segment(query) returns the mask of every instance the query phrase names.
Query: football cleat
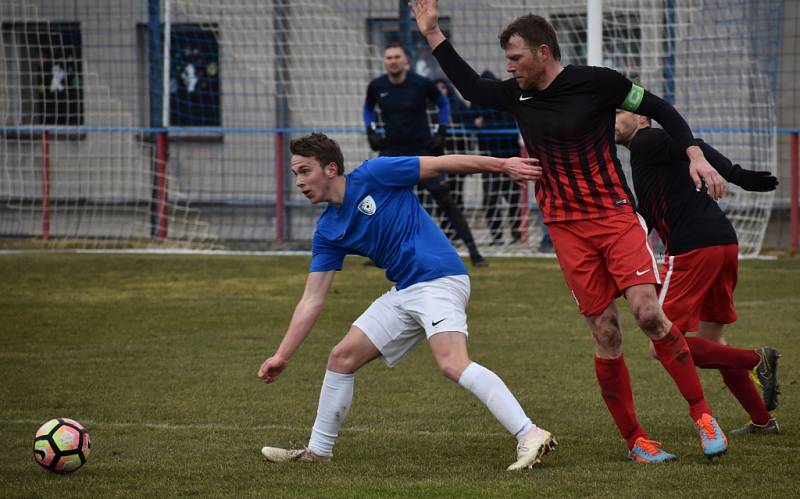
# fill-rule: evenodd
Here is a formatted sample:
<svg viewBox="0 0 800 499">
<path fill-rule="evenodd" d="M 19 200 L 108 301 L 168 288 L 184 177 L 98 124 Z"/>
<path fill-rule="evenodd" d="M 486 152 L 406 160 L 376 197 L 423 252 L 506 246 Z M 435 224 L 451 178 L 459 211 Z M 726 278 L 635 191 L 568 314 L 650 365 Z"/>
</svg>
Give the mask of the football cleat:
<svg viewBox="0 0 800 499">
<path fill-rule="evenodd" d="M 778 396 L 780 393 L 779 385 L 777 380 L 778 360 L 780 356 L 779 352 L 773 348 L 769 347 L 761 347 L 754 350 L 760 356 L 760 362 L 750 371 L 750 376 L 755 383 L 761 388 L 764 401 L 767 410 L 772 411 L 778 406 Z"/>
<path fill-rule="evenodd" d="M 744 426 L 730 431 L 731 435 L 736 436 L 741 436 L 751 434 L 776 434 L 780 433 L 780 429 L 776 419 L 772 418 L 765 425 L 757 425 L 751 421 Z"/>
<path fill-rule="evenodd" d="M 518 460 L 506 469 L 510 471 L 519 470 L 525 468 L 533 468 L 533 466 L 541 462 L 541 458 L 556 446 L 557 442 L 551 433 L 539 427 L 532 430 L 518 443 L 516 451 Z"/>
<path fill-rule="evenodd" d="M 726 437 L 720 428 L 715 418 L 709 414 L 703 414 L 701 418 L 696 421 L 694 425 L 700 437 L 703 451 L 706 457 L 710 459 L 721 456 L 726 453 L 728 446 L 728 442 Z"/>
<path fill-rule="evenodd" d="M 331 460 L 332 456 L 326 456 L 317 454 L 307 448 L 299 449 L 287 449 L 271 447 L 263 447 L 261 451 L 262 455 L 270 462 L 326 462 Z"/>
<path fill-rule="evenodd" d="M 628 458 L 636 462 L 647 463 L 653 463 L 668 462 L 677 460 L 676 456 L 661 449 L 661 442 L 647 439 L 643 437 L 636 438 L 634 446 L 630 450 L 628 454 Z"/>
</svg>

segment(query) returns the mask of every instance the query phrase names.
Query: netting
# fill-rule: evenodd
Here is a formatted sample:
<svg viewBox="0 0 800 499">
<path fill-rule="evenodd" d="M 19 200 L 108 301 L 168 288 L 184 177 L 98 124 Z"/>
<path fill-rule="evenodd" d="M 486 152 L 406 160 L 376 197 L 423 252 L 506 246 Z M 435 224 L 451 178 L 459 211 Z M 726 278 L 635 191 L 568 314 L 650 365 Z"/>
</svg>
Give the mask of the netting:
<svg viewBox="0 0 800 499">
<path fill-rule="evenodd" d="M 0 237 L 15 244 L 95 246 L 188 245 L 194 247 L 308 247 L 319 207 L 313 207 L 294 189 L 288 167 L 288 140 L 312 130 L 322 130 L 341 143 L 349 169 L 374 154 L 367 146 L 361 115 L 367 83 L 383 72 L 381 47 L 388 41 L 399 40 L 410 50 L 413 70 L 432 79 L 443 76 L 416 30 L 413 18 L 393 0 L 354 2 L 339 0 L 234 0 L 109 1 L 7 0 L 0 5 L 2 28 L 0 115 Z M 702 138 L 745 167 L 776 171 L 776 77 L 782 5 L 781 0 L 607 0 L 603 2 L 603 65 L 640 76 L 648 88 L 672 102 Z M 457 49 L 475 69 L 506 77 L 496 34 L 514 17 L 531 11 L 548 17 L 557 29 L 565 64 L 586 64 L 587 1 L 467 1 L 441 4 L 442 23 Z M 498 176 L 476 175 L 451 177 L 452 195 L 464 213 L 483 253 L 530 254 L 548 246 L 531 190 L 520 189 Z M 447 152 L 518 155 L 517 133 L 505 117 L 468 106 L 454 92 Z M 743 254 L 758 254 L 769 217 L 773 195 L 745 193 L 733 187 L 722 203 L 737 229 Z M 458 240 L 443 214 L 422 194 L 429 210 L 458 247 Z M 163 35 L 167 16 L 170 36 Z"/>
<path fill-rule="evenodd" d="M 151 147 L 135 130 L 137 114 L 118 94 L 111 81 L 95 70 L 95 52 L 106 56 L 110 48 L 97 39 L 87 20 L 79 21 L 71 17 L 56 17 L 67 21 L 56 21 L 39 13 L 29 2 L 3 2 L 0 6 L 2 25 L 2 96 L 0 100 L 0 120 L 5 127 L 0 142 L 0 202 L 0 236 L 18 238 L 37 237 L 43 240 L 80 246 L 133 245 L 147 245 L 154 236 L 153 219 L 156 215 L 153 186 L 169 186 L 171 200 L 160 207 L 161 214 L 170 224 L 169 241 L 205 240 L 207 226 L 182 202 L 179 181 L 155 173 Z M 108 37 L 115 31 L 111 26 L 102 26 L 101 31 Z M 113 70 L 131 73 L 131 68 L 120 67 Z"/>
</svg>

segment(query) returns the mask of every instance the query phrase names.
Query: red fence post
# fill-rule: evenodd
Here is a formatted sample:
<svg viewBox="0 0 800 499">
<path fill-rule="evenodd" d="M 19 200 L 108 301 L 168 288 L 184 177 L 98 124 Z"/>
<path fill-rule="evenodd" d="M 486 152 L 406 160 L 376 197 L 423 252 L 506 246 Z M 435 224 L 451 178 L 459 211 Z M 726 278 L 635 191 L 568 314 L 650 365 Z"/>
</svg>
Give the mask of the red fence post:
<svg viewBox="0 0 800 499">
<path fill-rule="evenodd" d="M 794 131 L 790 137 L 790 183 L 791 187 L 790 214 L 790 243 L 792 251 L 798 251 L 798 232 L 800 229 L 800 211 L 798 208 L 800 193 L 800 169 L 798 147 L 798 136 L 800 132 Z"/>
<path fill-rule="evenodd" d="M 168 194 L 167 175 L 168 147 L 167 132 L 161 132 L 156 135 L 156 200 L 157 232 L 157 236 L 159 240 L 166 239 L 168 232 Z"/>
<path fill-rule="evenodd" d="M 41 138 L 42 166 L 42 239 L 46 241 L 49 239 L 50 221 L 50 168 L 49 145 L 49 135 L 48 131 L 43 131 Z"/>
</svg>

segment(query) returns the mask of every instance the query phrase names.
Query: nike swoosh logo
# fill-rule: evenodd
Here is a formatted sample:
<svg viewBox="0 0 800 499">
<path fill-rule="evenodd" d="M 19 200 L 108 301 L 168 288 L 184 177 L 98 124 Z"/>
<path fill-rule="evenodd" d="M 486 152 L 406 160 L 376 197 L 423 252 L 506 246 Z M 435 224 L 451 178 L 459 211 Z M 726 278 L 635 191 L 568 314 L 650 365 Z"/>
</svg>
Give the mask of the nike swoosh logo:
<svg viewBox="0 0 800 499">
<path fill-rule="evenodd" d="M 651 269 L 647 269 L 643 271 L 638 271 L 637 269 L 636 274 L 637 276 L 641 276 L 649 272 L 650 270 Z"/>
<path fill-rule="evenodd" d="M 521 101 L 525 101 L 533 98 L 533 96 L 524 96 L 520 95 L 519 100 Z"/>
<path fill-rule="evenodd" d="M 438 321 L 432 321 L 432 326 L 436 326 L 445 320 L 447 318 L 444 318 Z"/>
</svg>

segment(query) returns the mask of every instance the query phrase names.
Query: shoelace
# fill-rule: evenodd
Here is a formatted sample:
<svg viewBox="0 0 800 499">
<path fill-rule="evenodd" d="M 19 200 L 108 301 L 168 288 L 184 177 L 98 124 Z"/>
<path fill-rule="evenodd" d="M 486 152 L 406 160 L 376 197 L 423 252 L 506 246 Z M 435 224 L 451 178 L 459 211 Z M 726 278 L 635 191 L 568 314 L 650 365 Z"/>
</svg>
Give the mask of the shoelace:
<svg viewBox="0 0 800 499">
<path fill-rule="evenodd" d="M 636 440 L 635 446 L 638 447 L 649 454 L 654 456 L 660 453 L 662 449 L 658 448 L 663 444 L 660 442 L 643 438 L 640 438 Z"/>
<path fill-rule="evenodd" d="M 716 437 L 716 431 L 714 427 L 713 420 L 712 416 L 708 414 L 703 414 L 701 418 L 695 424 L 705 432 L 706 436 L 709 440 L 714 440 Z"/>
</svg>

